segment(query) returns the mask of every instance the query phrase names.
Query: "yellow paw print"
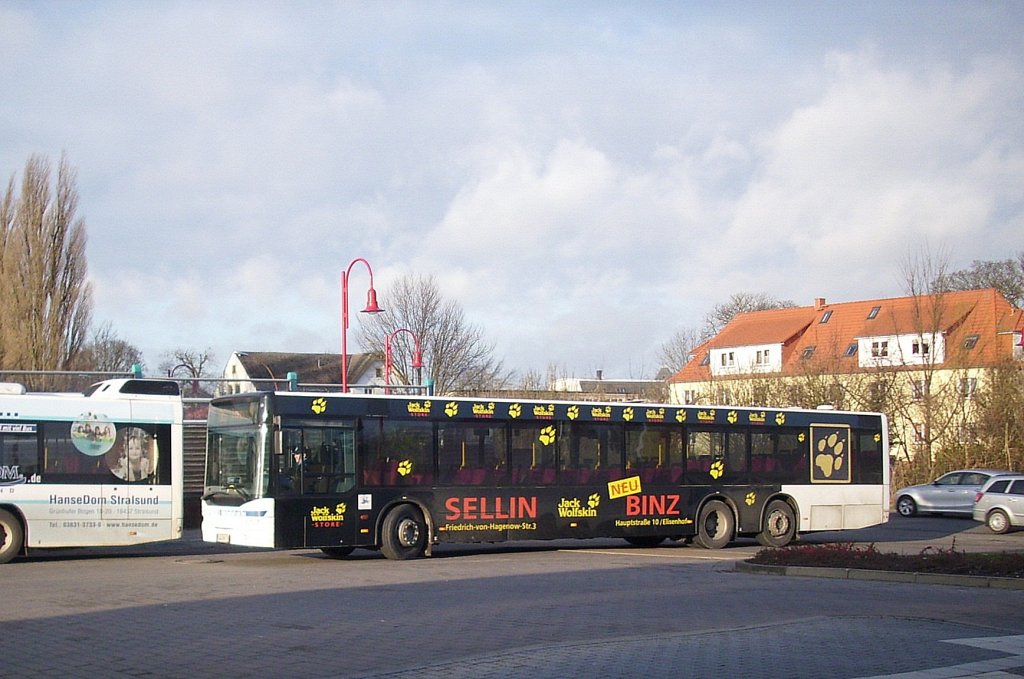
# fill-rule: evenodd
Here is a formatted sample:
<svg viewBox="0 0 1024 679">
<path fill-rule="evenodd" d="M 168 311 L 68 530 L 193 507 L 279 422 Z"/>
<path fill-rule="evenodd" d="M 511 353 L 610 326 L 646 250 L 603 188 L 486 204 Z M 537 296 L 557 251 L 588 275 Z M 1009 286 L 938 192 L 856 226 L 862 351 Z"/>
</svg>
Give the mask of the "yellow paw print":
<svg viewBox="0 0 1024 679">
<path fill-rule="evenodd" d="M 554 426 L 547 426 L 541 430 L 539 438 L 540 442 L 545 445 L 550 445 L 554 443 L 556 438 L 556 431 Z"/>
<path fill-rule="evenodd" d="M 738 415 L 736 411 L 730 411 L 727 415 L 727 421 L 731 424 L 735 424 L 738 419 Z"/>
<path fill-rule="evenodd" d="M 627 407 L 623 409 L 623 419 L 626 421 L 632 421 L 634 417 L 634 407 Z"/>
<path fill-rule="evenodd" d="M 579 406 L 573 405 L 568 407 L 567 413 L 567 417 L 571 420 L 576 420 L 579 415 Z"/>
<path fill-rule="evenodd" d="M 744 502 L 749 506 L 753 506 L 756 501 L 756 493 L 752 491 L 746 494 Z"/>
<path fill-rule="evenodd" d="M 724 464 L 722 460 L 718 460 L 713 462 L 710 469 L 710 474 L 712 478 L 717 479 L 721 477 L 724 473 Z"/>
<path fill-rule="evenodd" d="M 402 476 L 407 476 L 412 473 L 413 468 L 413 464 L 411 460 L 402 460 L 398 465 L 397 470 L 398 474 Z"/>
<path fill-rule="evenodd" d="M 775 420 L 776 424 L 781 426 L 785 424 L 786 418 L 785 413 L 780 412 L 776 414 Z"/>
<path fill-rule="evenodd" d="M 802 443 L 806 440 L 806 436 L 804 432 L 801 432 L 798 436 L 798 441 Z"/>
<path fill-rule="evenodd" d="M 597 508 L 600 503 L 600 496 L 597 492 L 589 496 L 588 501 L 588 506 L 592 509 Z"/>
<path fill-rule="evenodd" d="M 445 412 L 447 416 L 452 417 L 456 416 L 458 414 L 459 406 L 458 402 L 448 402 L 445 407 Z"/>
<path fill-rule="evenodd" d="M 321 414 L 325 411 L 327 407 L 327 403 L 326 399 L 321 397 L 313 400 L 311 406 L 311 410 L 316 414 Z"/>
<path fill-rule="evenodd" d="M 343 502 L 337 504 L 335 508 L 335 513 L 341 515 L 345 513 L 347 509 L 347 504 Z"/>
<path fill-rule="evenodd" d="M 676 412 L 675 418 L 678 422 L 682 423 L 686 421 L 686 411 L 681 409 Z"/>
<path fill-rule="evenodd" d="M 815 457 L 815 466 L 820 469 L 823 475 L 827 478 L 832 476 L 834 472 L 839 472 L 843 467 L 845 456 L 845 446 L 843 442 L 836 433 L 832 433 L 826 438 L 821 439 L 817 445 L 818 453 Z"/>
<path fill-rule="evenodd" d="M 514 419 L 520 417 L 522 413 L 522 408 L 521 404 L 517 403 L 512 403 L 509 407 L 508 411 L 509 417 Z"/>
</svg>

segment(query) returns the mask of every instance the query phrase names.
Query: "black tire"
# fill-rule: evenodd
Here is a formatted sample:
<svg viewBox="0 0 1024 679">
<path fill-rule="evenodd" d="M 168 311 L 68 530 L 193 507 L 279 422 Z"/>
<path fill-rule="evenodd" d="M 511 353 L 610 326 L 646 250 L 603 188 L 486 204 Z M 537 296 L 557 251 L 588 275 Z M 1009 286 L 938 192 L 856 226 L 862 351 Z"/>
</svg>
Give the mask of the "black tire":
<svg viewBox="0 0 1024 679">
<path fill-rule="evenodd" d="M 707 549 L 719 549 L 724 547 L 732 540 L 735 527 L 735 518 L 729 506 L 720 500 L 711 500 L 700 511 L 695 541 L 698 545 Z"/>
<path fill-rule="evenodd" d="M 900 496 L 896 502 L 896 508 L 898 513 L 902 516 L 907 517 L 911 517 L 917 515 L 917 508 L 916 503 L 910 496 Z"/>
<path fill-rule="evenodd" d="M 796 517 L 793 509 L 787 502 L 780 500 L 773 500 L 767 506 L 761 531 L 755 536 L 759 544 L 768 547 L 782 547 L 790 543 L 796 536 Z"/>
<path fill-rule="evenodd" d="M 647 548 L 656 547 L 663 543 L 667 538 L 663 536 L 635 536 L 624 538 L 628 544 L 638 547 Z"/>
<path fill-rule="evenodd" d="M 0 564 L 6 563 L 22 552 L 24 536 L 23 528 L 20 522 L 14 515 L 7 511 L 0 509 Z"/>
<path fill-rule="evenodd" d="M 346 557 L 352 553 L 355 547 L 343 546 L 333 546 L 331 547 L 324 547 L 320 548 L 323 554 L 331 558 L 342 558 Z"/>
<path fill-rule="evenodd" d="M 1010 529 L 1010 522 L 1006 513 L 999 509 L 995 509 L 989 513 L 986 519 L 986 524 L 991 531 L 998 534 L 1007 533 Z"/>
<path fill-rule="evenodd" d="M 418 558 L 423 555 L 427 541 L 427 528 L 421 512 L 410 504 L 398 506 L 387 514 L 383 522 L 381 540 L 381 551 L 388 559 L 403 560 Z"/>
</svg>

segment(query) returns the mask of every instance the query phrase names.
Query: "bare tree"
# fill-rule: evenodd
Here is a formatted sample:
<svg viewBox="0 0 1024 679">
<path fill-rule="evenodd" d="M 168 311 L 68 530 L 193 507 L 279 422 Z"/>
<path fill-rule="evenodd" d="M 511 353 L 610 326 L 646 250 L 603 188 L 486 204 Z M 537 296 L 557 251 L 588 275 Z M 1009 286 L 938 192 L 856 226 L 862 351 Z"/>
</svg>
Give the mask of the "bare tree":
<svg viewBox="0 0 1024 679">
<path fill-rule="evenodd" d="M 15 182 L 12 176 L 0 207 L 0 242 L 3 246 L 0 262 L 0 314 L 4 320 L 0 330 L 0 366 L 28 370 L 64 370 L 70 368 L 84 345 L 91 319 L 92 300 L 91 287 L 86 281 L 87 271 L 85 248 L 87 238 L 84 220 L 76 216 L 78 201 L 75 172 L 62 155 L 58 169 L 55 192 L 51 193 L 49 162 L 42 156 L 34 155 L 26 162 L 19 195 L 15 195 Z"/>
<path fill-rule="evenodd" d="M 215 362 L 215 357 L 209 348 L 201 350 L 178 348 L 164 354 L 158 366 L 158 370 L 170 378 L 189 378 L 191 396 L 209 396 L 213 391 L 198 378 L 213 376 L 208 372 L 210 365 Z"/>
<path fill-rule="evenodd" d="M 134 365 L 144 365 L 142 352 L 137 347 L 122 339 L 113 331 L 111 323 L 108 322 L 93 331 L 90 341 L 83 348 L 76 361 L 76 369 L 95 371 L 120 372 L 129 372 Z"/>
<path fill-rule="evenodd" d="M 686 327 L 675 332 L 671 338 L 660 347 L 658 358 L 661 363 L 672 375 L 680 370 L 691 360 L 692 352 L 701 342 L 701 335 L 695 327 Z"/>
<path fill-rule="evenodd" d="M 953 291 L 992 288 L 996 288 L 1010 303 L 1019 308 L 1024 306 L 1024 251 L 1020 251 L 1017 258 L 994 261 L 973 261 L 970 267 L 947 274 L 943 273 L 933 284 L 934 289 L 944 291 Z"/>
<path fill-rule="evenodd" d="M 790 300 L 780 300 L 767 293 L 753 293 L 742 292 L 731 295 L 728 301 L 716 305 L 711 312 L 705 315 L 703 328 L 700 334 L 700 342 L 704 342 L 718 334 L 737 314 L 746 312 L 795 307 L 795 303 Z"/>
<path fill-rule="evenodd" d="M 411 381 L 405 367 L 411 365 L 415 343 L 413 337 L 401 330 L 409 330 L 419 339 L 423 361 L 438 393 L 506 388 L 512 380 L 512 374 L 504 369 L 503 362 L 495 358 L 493 344 L 487 342 L 481 329 L 468 323 L 459 304 L 442 296 L 434 277 L 409 274 L 398 279 L 390 289 L 382 293 L 379 299 L 384 312 L 362 320 L 359 332 L 360 342 L 364 348 L 384 353 L 389 335 L 395 369 L 406 382 Z"/>
</svg>

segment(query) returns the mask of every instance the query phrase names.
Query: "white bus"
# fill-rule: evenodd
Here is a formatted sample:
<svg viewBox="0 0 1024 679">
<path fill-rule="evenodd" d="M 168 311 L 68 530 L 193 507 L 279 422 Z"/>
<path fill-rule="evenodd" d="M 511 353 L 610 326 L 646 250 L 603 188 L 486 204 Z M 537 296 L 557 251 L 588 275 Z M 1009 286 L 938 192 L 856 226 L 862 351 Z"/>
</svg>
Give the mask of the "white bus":
<svg viewBox="0 0 1024 679">
<path fill-rule="evenodd" d="M 174 381 L 145 379 L 113 379 L 93 385 L 84 394 L 26 393 L 21 384 L 0 384 L 0 564 L 36 548 L 128 545 L 181 538 L 183 519 L 183 407 L 178 385 Z"/>
</svg>

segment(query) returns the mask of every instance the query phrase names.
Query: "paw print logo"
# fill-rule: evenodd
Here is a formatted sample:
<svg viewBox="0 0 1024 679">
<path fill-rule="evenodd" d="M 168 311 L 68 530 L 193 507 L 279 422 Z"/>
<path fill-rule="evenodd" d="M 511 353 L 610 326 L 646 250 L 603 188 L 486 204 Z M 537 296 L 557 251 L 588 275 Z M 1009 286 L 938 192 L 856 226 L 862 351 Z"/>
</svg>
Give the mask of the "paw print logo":
<svg viewBox="0 0 1024 679">
<path fill-rule="evenodd" d="M 777 425 L 785 425 L 786 417 L 785 413 L 780 412 L 776 414 L 775 421 Z"/>
<path fill-rule="evenodd" d="M 721 477 L 724 473 L 724 464 L 722 460 L 718 460 L 713 462 L 710 469 L 710 474 L 712 478 L 717 479 Z"/>
<path fill-rule="evenodd" d="M 873 438 L 875 443 L 879 443 L 881 440 L 881 434 L 876 433 Z"/>
<path fill-rule="evenodd" d="M 598 493 L 594 493 L 589 496 L 587 503 L 590 509 L 595 509 L 599 506 L 601 497 Z"/>
<path fill-rule="evenodd" d="M 568 407 L 567 413 L 567 417 L 571 420 L 576 420 L 579 416 L 579 406 L 573 405 Z"/>
<path fill-rule="evenodd" d="M 413 464 L 411 460 L 403 460 L 398 463 L 397 471 L 400 476 L 407 476 L 412 473 L 413 468 Z"/>
<path fill-rule="evenodd" d="M 806 434 L 802 431 L 798 436 L 798 441 L 802 443 L 805 442 L 806 438 Z"/>
<path fill-rule="evenodd" d="M 752 491 L 746 494 L 744 501 L 747 506 L 752 506 L 756 501 L 756 493 Z"/>
<path fill-rule="evenodd" d="M 675 419 L 679 422 L 682 423 L 686 421 L 686 417 L 687 415 L 685 410 L 680 409 L 676 413 Z"/>
<path fill-rule="evenodd" d="M 320 397 L 313 400 L 311 405 L 311 409 L 314 413 L 319 415 L 326 411 L 327 406 L 327 402 L 325 398 Z"/>
<path fill-rule="evenodd" d="M 727 416 L 727 421 L 731 424 L 735 424 L 738 419 L 738 415 L 736 411 L 730 411 Z"/>
<path fill-rule="evenodd" d="M 554 443 L 556 438 L 556 431 L 554 426 L 547 426 L 542 429 L 539 438 L 540 442 L 544 445 L 550 445 Z"/>
<path fill-rule="evenodd" d="M 458 402 L 448 402 L 445 407 L 445 414 L 450 417 L 454 417 L 458 414 L 459 406 Z"/>
<path fill-rule="evenodd" d="M 627 407 L 623 409 L 623 419 L 628 422 L 633 420 L 634 416 L 634 407 Z"/>
<path fill-rule="evenodd" d="M 335 508 L 335 513 L 341 515 L 345 514 L 347 507 L 346 503 L 342 502 L 337 504 Z"/>
<path fill-rule="evenodd" d="M 840 437 L 838 433 L 833 432 L 827 438 L 823 438 L 817 442 L 817 453 L 814 459 L 815 466 L 821 473 L 824 478 L 832 478 L 835 473 L 838 477 L 842 472 L 846 453 L 845 442 Z"/>
<path fill-rule="evenodd" d="M 522 414 L 522 408 L 521 404 L 517 403 L 512 403 L 509 407 L 508 411 L 509 417 L 514 419 L 519 418 Z"/>
</svg>

